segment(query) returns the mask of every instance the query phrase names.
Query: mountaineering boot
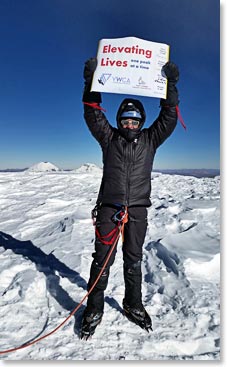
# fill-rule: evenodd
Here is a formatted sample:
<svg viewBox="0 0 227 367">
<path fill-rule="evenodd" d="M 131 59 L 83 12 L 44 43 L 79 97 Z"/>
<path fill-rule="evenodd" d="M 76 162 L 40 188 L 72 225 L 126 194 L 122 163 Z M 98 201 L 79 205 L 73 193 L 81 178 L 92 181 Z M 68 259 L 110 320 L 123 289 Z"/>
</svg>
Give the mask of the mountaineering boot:
<svg viewBox="0 0 227 367">
<path fill-rule="evenodd" d="M 104 291 L 107 287 L 109 274 L 109 269 L 105 268 L 102 274 L 94 288 L 90 294 L 89 294 L 87 302 L 87 306 L 84 312 L 81 328 L 81 339 L 87 339 L 94 334 L 97 325 L 101 322 L 103 314 L 104 306 Z M 90 290 L 99 275 L 102 268 L 93 260 L 91 267 L 90 274 L 90 278 L 88 282 L 88 291 Z"/>
<path fill-rule="evenodd" d="M 141 261 L 132 264 L 124 263 L 124 270 L 125 292 L 125 296 L 123 302 L 123 308 L 125 316 L 131 321 L 138 325 L 149 332 L 149 329 L 152 330 L 152 322 L 150 317 L 146 311 L 142 303 L 142 290 L 141 292 L 142 284 L 142 280 Z"/>
<path fill-rule="evenodd" d="M 90 312 L 85 310 L 83 317 L 82 323 L 81 330 L 80 338 L 83 339 L 88 340 L 94 333 L 96 328 L 101 322 L 103 314 L 103 312 L 91 313 Z"/>
<path fill-rule="evenodd" d="M 142 328 L 149 332 L 149 330 L 153 331 L 152 326 L 152 322 L 150 317 L 142 304 L 132 307 L 130 306 L 123 300 L 123 308 L 125 316 L 131 321 Z"/>
</svg>

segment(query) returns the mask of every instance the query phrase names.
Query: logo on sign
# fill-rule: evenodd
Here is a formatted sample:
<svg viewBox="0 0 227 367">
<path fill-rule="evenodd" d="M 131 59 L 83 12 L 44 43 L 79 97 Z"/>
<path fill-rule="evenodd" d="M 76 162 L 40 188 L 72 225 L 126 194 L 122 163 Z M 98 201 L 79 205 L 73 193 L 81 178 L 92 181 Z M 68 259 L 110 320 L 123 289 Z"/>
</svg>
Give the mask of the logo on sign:
<svg viewBox="0 0 227 367">
<path fill-rule="evenodd" d="M 98 80 L 99 83 L 103 85 L 105 85 L 105 84 L 108 80 L 110 78 L 111 74 L 105 73 L 104 72 Z"/>
<path fill-rule="evenodd" d="M 138 80 L 138 84 L 141 85 L 141 86 L 146 84 L 144 80 L 143 80 L 141 76 Z"/>
<path fill-rule="evenodd" d="M 114 76 L 113 78 L 112 76 L 113 83 L 122 84 L 130 84 L 130 78 L 126 77 L 122 77 Z"/>
</svg>

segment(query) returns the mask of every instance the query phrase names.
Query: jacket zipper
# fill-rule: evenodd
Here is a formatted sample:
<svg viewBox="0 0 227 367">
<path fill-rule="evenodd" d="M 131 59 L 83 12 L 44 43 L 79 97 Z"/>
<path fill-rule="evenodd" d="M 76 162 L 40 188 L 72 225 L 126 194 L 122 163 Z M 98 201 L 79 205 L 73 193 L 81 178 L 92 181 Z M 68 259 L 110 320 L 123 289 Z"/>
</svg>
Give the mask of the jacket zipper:
<svg viewBox="0 0 227 367">
<path fill-rule="evenodd" d="M 129 205 L 129 201 L 130 185 L 130 174 L 132 169 L 134 156 L 135 150 L 134 152 L 133 146 L 133 142 L 128 145 L 128 150 L 127 154 L 126 159 L 128 162 L 126 166 L 127 167 L 126 174 L 126 203 L 127 207 Z"/>
</svg>

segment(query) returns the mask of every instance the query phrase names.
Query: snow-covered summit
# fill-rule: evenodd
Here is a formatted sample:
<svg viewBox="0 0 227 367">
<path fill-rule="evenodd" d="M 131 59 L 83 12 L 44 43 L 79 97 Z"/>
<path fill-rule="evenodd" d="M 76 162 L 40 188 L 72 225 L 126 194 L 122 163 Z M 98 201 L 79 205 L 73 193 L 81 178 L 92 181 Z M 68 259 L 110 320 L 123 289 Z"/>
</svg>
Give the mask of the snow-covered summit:
<svg viewBox="0 0 227 367">
<path fill-rule="evenodd" d="M 49 162 L 40 162 L 33 165 L 29 168 L 26 170 L 29 172 L 56 172 L 61 170 L 56 166 L 53 164 Z"/>
<path fill-rule="evenodd" d="M 120 360 L 133 361 L 162 361 L 164 365 L 176 360 L 179 367 L 189 360 L 199 365 L 200 360 L 213 360 L 212 366 L 217 366 L 220 359 L 220 222 L 220 178 L 200 178 L 176 175 L 162 174 L 153 176 L 151 198 L 152 206 L 148 208 L 147 222 L 148 226 L 144 242 L 142 263 L 143 281 L 142 293 L 144 306 L 152 319 L 154 332 L 148 333 L 132 323 L 123 315 L 121 306 L 125 291 L 123 270 L 122 237 L 119 241 L 117 254 L 111 269 L 108 286 L 105 295 L 105 310 L 102 321 L 91 340 L 86 342 L 80 339 L 81 317 L 85 307 L 81 302 L 81 307 L 69 321 L 69 316 L 86 294 L 94 245 L 95 230 L 91 218 L 91 211 L 96 202 L 100 183 L 101 174 L 87 172 L 79 174 L 66 171 L 38 174 L 0 173 L 0 255 L 1 259 L 0 282 L 1 305 L 0 310 L 0 336 L 0 353 L 7 349 L 18 347 L 52 332 L 51 336 L 15 352 L 1 354 L 0 365 L 7 365 L 7 360 L 68 361 L 116 361 Z M 52 331 L 65 320 L 68 322 L 57 333 Z M 84 165 L 83 169 L 93 167 Z"/>
<path fill-rule="evenodd" d="M 94 164 L 90 163 L 86 163 L 82 165 L 77 169 L 75 171 L 78 173 L 99 173 L 99 175 L 102 171 L 102 168 L 101 168 Z"/>
</svg>

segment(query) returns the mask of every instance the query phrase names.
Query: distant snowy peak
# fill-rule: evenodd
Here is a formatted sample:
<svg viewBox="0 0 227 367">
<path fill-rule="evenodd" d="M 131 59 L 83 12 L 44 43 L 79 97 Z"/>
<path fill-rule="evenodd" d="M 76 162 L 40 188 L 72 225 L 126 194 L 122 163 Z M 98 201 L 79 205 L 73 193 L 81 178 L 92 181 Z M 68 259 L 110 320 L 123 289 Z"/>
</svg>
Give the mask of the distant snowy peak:
<svg viewBox="0 0 227 367">
<path fill-rule="evenodd" d="M 99 167 L 94 164 L 90 163 L 86 163 L 84 164 L 77 169 L 76 170 L 77 173 L 100 173 L 102 172 L 102 168 Z"/>
<path fill-rule="evenodd" d="M 31 166 L 31 167 L 26 170 L 29 172 L 56 172 L 61 170 L 56 166 L 53 164 L 49 162 L 41 162 L 36 164 L 35 164 Z"/>
</svg>

